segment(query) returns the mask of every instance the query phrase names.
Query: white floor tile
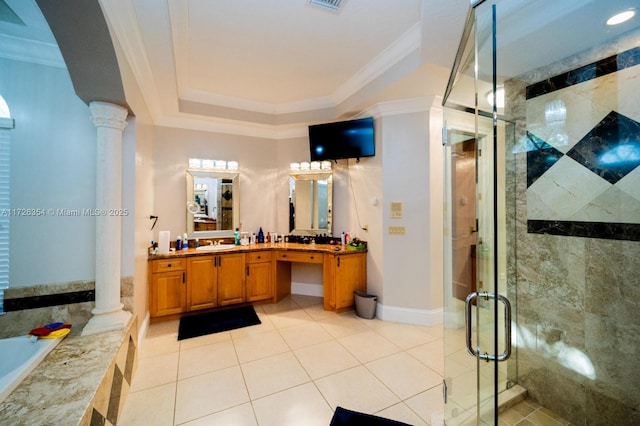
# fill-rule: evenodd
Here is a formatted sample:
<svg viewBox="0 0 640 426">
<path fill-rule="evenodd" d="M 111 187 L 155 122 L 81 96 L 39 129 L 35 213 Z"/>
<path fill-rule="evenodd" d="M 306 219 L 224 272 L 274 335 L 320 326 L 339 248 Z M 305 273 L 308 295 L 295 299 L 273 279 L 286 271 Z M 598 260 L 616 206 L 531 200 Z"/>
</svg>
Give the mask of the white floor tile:
<svg viewBox="0 0 640 426">
<path fill-rule="evenodd" d="M 242 337 L 237 339 L 233 339 L 233 341 L 240 363 L 248 362 L 289 351 L 289 348 L 284 340 L 278 332 L 274 330 L 263 333 Z"/>
<path fill-rule="evenodd" d="M 334 338 L 318 324 L 314 322 L 307 322 L 302 324 L 292 326 L 281 329 L 280 333 L 290 348 L 294 350 L 331 340 Z"/>
<path fill-rule="evenodd" d="M 251 403 L 247 403 L 210 415 L 182 424 L 184 426 L 257 426 L 257 422 L 253 410 Z M 151 425 L 153 423 L 147 423 Z"/>
<path fill-rule="evenodd" d="M 178 381 L 176 399 L 175 422 L 179 424 L 227 409 L 250 401 L 239 366 L 226 369 Z"/>
<path fill-rule="evenodd" d="M 132 381 L 131 392 L 135 392 L 141 390 L 177 381 L 177 373 L 179 353 L 174 351 L 174 353 L 139 359 L 138 367 Z"/>
<path fill-rule="evenodd" d="M 378 416 L 406 423 L 410 425 L 417 426 L 424 426 L 429 425 L 425 421 L 418 416 L 413 410 L 403 403 L 399 403 L 374 414 Z"/>
<path fill-rule="evenodd" d="M 360 366 L 316 380 L 316 385 L 333 409 L 339 406 L 352 410 L 368 413 L 374 413 L 394 405 L 400 401 L 398 397 L 394 394 L 368 370 L 364 366 Z"/>
<path fill-rule="evenodd" d="M 396 394 L 402 400 L 418 394 L 438 385 L 442 383 L 442 377 L 410 355 L 404 352 L 402 352 L 366 364 L 366 366 L 373 374 Z"/>
<path fill-rule="evenodd" d="M 359 365 L 361 363 L 347 351 L 341 344 L 333 340 L 300 349 L 294 352 L 301 363 L 312 379 L 315 379 L 333 374 Z"/>
<path fill-rule="evenodd" d="M 444 412 L 441 393 L 444 345 L 441 326 L 426 327 L 358 318 L 353 311 L 340 314 L 324 311 L 321 298 L 293 295 L 280 303 L 255 306 L 262 324 L 231 331 L 177 341 L 178 321 L 151 325 L 140 353 L 138 368 L 119 424 L 187 425 L 191 426 L 216 425 L 251 426 L 328 425 L 337 406 L 397 420 L 414 425 L 429 425 L 432 415 Z M 448 352 L 461 368 L 460 374 L 466 379 L 468 359 L 449 348 Z M 464 378 L 455 376 L 456 384 Z"/>
<path fill-rule="evenodd" d="M 130 392 L 127 397 L 122 413 L 118 421 L 118 425 L 129 426 L 143 425 L 166 426 L 170 426 L 174 424 L 174 416 L 176 385 L 175 381 L 174 382 L 136 392 Z"/>
<path fill-rule="evenodd" d="M 243 364 L 242 369 L 248 391 L 252 400 L 303 384 L 311 380 L 294 355 L 290 352 L 285 353 Z"/>
<path fill-rule="evenodd" d="M 371 330 L 347 336 L 339 339 L 339 342 L 346 347 L 349 352 L 355 356 L 360 362 L 365 363 L 393 354 L 402 351 L 399 347 L 388 340 L 376 332 Z"/>
<path fill-rule="evenodd" d="M 187 350 L 181 350 L 178 371 L 178 380 L 210 372 L 227 368 L 238 364 L 237 356 L 232 341 L 226 341 L 197 347 Z"/>
<path fill-rule="evenodd" d="M 328 426 L 333 415 L 333 411 L 317 389 L 311 382 L 300 386 L 253 401 L 254 410 L 260 426 Z"/>
</svg>

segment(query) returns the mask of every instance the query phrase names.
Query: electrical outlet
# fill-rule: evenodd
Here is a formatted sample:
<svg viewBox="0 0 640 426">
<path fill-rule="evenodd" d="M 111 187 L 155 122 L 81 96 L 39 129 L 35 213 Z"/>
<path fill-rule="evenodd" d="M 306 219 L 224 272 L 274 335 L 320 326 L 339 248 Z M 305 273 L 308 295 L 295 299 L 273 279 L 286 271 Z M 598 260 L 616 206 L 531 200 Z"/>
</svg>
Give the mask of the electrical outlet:
<svg viewBox="0 0 640 426">
<path fill-rule="evenodd" d="M 389 235 L 404 235 L 405 233 L 405 227 L 403 226 L 390 226 L 389 225 L 388 230 Z"/>
</svg>

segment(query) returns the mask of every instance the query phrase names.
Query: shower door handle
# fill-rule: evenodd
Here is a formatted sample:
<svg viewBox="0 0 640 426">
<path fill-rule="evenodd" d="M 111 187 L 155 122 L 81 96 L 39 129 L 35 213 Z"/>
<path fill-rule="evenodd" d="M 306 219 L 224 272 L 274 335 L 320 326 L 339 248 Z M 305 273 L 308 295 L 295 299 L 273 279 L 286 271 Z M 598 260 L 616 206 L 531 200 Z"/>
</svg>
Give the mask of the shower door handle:
<svg viewBox="0 0 640 426">
<path fill-rule="evenodd" d="M 499 294 L 484 292 L 472 292 L 467 297 L 465 301 L 466 344 L 468 353 L 475 357 L 488 361 L 505 361 L 510 357 L 511 353 L 511 304 L 507 298 Z M 479 297 L 483 298 L 487 300 L 491 299 L 498 300 L 504 304 L 505 313 L 504 317 L 505 325 L 505 337 L 506 349 L 501 355 L 494 355 L 477 351 L 472 347 L 472 302 Z"/>
</svg>

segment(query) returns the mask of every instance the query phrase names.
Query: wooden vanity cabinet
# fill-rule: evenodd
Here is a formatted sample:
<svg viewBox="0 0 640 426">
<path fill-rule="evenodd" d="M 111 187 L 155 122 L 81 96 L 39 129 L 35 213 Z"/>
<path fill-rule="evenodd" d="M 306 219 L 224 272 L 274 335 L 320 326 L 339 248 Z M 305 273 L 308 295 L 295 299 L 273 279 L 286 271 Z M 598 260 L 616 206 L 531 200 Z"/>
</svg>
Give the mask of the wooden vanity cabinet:
<svg viewBox="0 0 640 426">
<path fill-rule="evenodd" d="M 191 311 L 212 308 L 246 301 L 244 271 L 244 255 L 239 253 L 205 256 L 195 256 L 187 259 L 187 310 Z"/>
<path fill-rule="evenodd" d="M 217 285 L 216 276 L 217 256 L 196 256 L 198 257 L 187 258 L 187 311 L 217 307 Z"/>
<path fill-rule="evenodd" d="M 241 253 L 218 255 L 218 263 L 216 268 L 217 284 L 218 306 L 223 306 L 232 304 L 241 303 L 246 301 L 245 283 L 245 255 Z"/>
<path fill-rule="evenodd" d="M 251 302 L 272 299 L 274 295 L 273 266 L 273 257 L 271 252 L 267 251 L 258 251 L 246 254 L 246 301 Z"/>
<path fill-rule="evenodd" d="M 332 256 L 326 255 L 323 269 L 324 279 L 324 305 L 325 309 L 340 312 L 348 310 L 352 308 L 354 304 L 354 291 L 366 292 L 366 253 L 353 253 L 355 254 L 339 255 Z"/>
<path fill-rule="evenodd" d="M 173 259 L 169 260 L 163 259 L 150 262 L 150 289 L 149 308 L 151 317 L 162 316 L 182 313 L 185 310 L 187 289 L 186 282 L 186 259 Z"/>
</svg>

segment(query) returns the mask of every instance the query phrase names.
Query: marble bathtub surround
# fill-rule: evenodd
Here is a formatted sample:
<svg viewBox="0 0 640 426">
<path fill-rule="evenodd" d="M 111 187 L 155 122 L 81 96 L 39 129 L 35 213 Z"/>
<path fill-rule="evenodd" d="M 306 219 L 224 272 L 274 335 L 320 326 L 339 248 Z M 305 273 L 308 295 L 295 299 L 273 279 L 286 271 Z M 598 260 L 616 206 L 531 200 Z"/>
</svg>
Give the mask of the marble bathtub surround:
<svg viewBox="0 0 640 426">
<path fill-rule="evenodd" d="M 33 328 L 38 325 L 61 321 L 80 327 L 89 320 L 94 304 L 95 285 L 93 281 L 76 281 L 64 283 L 46 284 L 5 289 L 5 314 L 0 316 L 0 338 L 10 337 L 27 334 Z M 121 282 L 121 299 L 126 309 L 130 311 L 133 305 L 133 277 L 122 277 Z"/>
<path fill-rule="evenodd" d="M 137 322 L 135 318 L 127 329 L 89 336 L 80 336 L 81 328 L 75 328 L 0 405 L 0 423 L 15 425 L 66 425 L 71 424 L 83 426 L 117 424 L 123 406 L 137 365 Z"/>
</svg>

